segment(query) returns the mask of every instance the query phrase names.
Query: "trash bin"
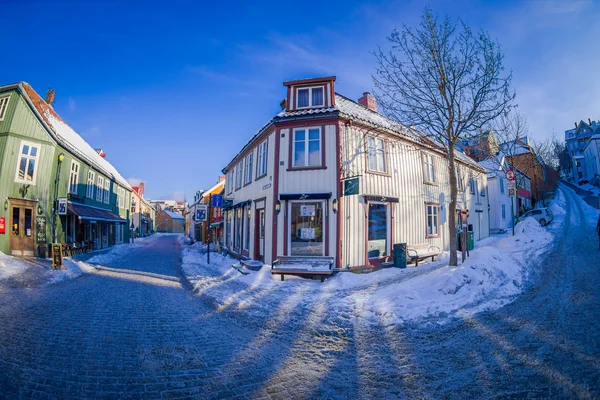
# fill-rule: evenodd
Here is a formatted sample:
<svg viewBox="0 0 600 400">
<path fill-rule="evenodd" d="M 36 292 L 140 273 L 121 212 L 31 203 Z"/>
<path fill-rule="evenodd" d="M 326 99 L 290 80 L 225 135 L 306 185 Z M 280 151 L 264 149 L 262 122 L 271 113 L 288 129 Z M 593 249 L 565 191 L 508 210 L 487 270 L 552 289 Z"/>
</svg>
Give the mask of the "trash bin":
<svg viewBox="0 0 600 400">
<path fill-rule="evenodd" d="M 458 232 L 457 235 L 457 243 L 458 251 L 462 251 L 462 245 L 461 236 L 461 232 Z"/>
<path fill-rule="evenodd" d="M 407 247 L 406 243 L 399 243 L 393 245 L 393 257 L 394 267 L 399 268 L 406 268 L 406 263 Z"/>
<path fill-rule="evenodd" d="M 467 234 L 467 249 L 470 251 L 474 249 L 474 232 L 472 231 L 468 231 Z"/>
</svg>

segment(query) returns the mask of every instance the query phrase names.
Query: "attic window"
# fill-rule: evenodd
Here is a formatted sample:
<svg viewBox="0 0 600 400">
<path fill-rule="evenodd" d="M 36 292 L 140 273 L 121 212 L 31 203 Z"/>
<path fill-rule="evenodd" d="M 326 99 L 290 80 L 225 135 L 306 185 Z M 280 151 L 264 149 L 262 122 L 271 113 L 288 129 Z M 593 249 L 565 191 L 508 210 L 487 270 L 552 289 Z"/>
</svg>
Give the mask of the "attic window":
<svg viewBox="0 0 600 400">
<path fill-rule="evenodd" d="M 10 95 L 6 96 L 0 97 L 0 120 L 1 122 L 4 118 L 10 97 Z"/>
<path fill-rule="evenodd" d="M 325 87 L 321 86 L 314 87 L 302 88 L 297 89 L 296 104 L 296 108 L 320 107 L 324 106 L 324 88 Z"/>
</svg>

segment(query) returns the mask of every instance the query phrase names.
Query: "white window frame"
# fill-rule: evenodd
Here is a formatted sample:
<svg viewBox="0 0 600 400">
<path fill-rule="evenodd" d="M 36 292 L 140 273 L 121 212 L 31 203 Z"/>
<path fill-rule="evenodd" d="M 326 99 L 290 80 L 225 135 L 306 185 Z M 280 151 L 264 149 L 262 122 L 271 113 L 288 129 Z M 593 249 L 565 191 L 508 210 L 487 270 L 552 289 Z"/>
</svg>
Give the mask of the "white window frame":
<svg viewBox="0 0 600 400">
<path fill-rule="evenodd" d="M 424 151 L 422 154 L 423 176 L 424 182 L 431 183 L 436 183 L 435 170 L 435 160 L 434 156 Z"/>
<path fill-rule="evenodd" d="M 259 178 L 267 174 L 267 169 L 268 163 L 267 165 L 268 151 L 268 138 L 259 144 L 257 151 L 257 161 L 256 168 L 257 166 L 256 178 Z"/>
<path fill-rule="evenodd" d="M 326 101 L 326 91 L 324 85 L 316 85 L 318 86 L 301 87 L 297 87 L 295 91 L 295 97 L 296 109 L 305 109 L 315 107 L 325 107 Z M 312 105 L 312 93 L 313 89 L 319 89 L 319 88 L 323 90 L 323 104 L 319 105 Z M 308 106 L 299 106 L 298 103 L 299 96 L 298 94 L 300 90 L 308 90 Z"/>
<path fill-rule="evenodd" d="M 110 181 L 109 179 L 105 179 L 104 184 L 104 198 L 103 202 L 106 204 L 109 204 L 109 200 L 110 198 L 109 194 L 110 188 Z"/>
<path fill-rule="evenodd" d="M 98 175 L 97 181 L 96 200 L 97 201 L 102 203 L 104 184 L 104 177 L 100 175 Z"/>
<path fill-rule="evenodd" d="M 5 116 L 6 116 L 6 112 L 8 107 L 9 99 L 10 101 L 11 94 L 9 94 L 4 96 L 0 96 L 0 121 L 3 121 Z"/>
<path fill-rule="evenodd" d="M 253 152 L 250 152 L 244 159 L 245 168 L 244 185 L 248 184 L 252 182 L 253 168 Z"/>
<path fill-rule="evenodd" d="M 323 167 L 323 136 L 321 127 L 316 127 L 308 127 L 296 128 L 293 130 L 292 141 L 292 168 L 318 168 Z M 311 141 L 309 138 L 311 130 L 318 130 L 319 134 L 319 154 L 318 158 L 319 162 L 317 165 L 309 165 L 309 145 Z M 304 165 L 295 165 L 295 156 L 296 152 L 295 148 L 296 144 L 296 135 L 298 131 L 305 131 L 304 145 L 305 143 L 305 150 Z"/>
<path fill-rule="evenodd" d="M 426 209 L 426 238 L 440 237 L 440 208 L 439 204 L 425 203 Z M 431 226 L 431 233 L 430 230 L 430 225 L 429 223 L 431 215 L 431 221 L 435 221 L 435 224 Z M 435 209 L 435 213 L 431 212 Z M 435 233 L 434 231 L 433 227 L 435 229 Z"/>
<path fill-rule="evenodd" d="M 244 162 L 242 161 L 238 163 L 238 165 L 236 167 L 236 187 L 235 185 L 236 190 L 240 189 L 242 187 L 243 181 L 243 170 Z"/>
<path fill-rule="evenodd" d="M 77 187 L 79 179 L 79 175 L 80 163 L 76 162 L 77 161 L 73 160 L 72 159 L 71 164 L 69 179 L 69 182 L 68 193 L 77 195 Z"/>
<path fill-rule="evenodd" d="M 86 192 L 86 198 L 93 199 L 94 195 L 95 183 L 95 173 L 91 168 L 88 172 L 88 176 Z"/>
<path fill-rule="evenodd" d="M 19 151 L 17 158 L 15 177 L 15 182 L 28 184 L 35 185 L 37 176 L 37 172 L 39 168 L 39 162 L 41 149 L 40 145 L 35 143 L 21 140 Z M 26 162 L 24 174 L 24 178 L 22 180 L 19 176 L 21 160 L 22 158 L 26 158 Z M 31 181 L 27 180 L 27 172 L 31 161 L 34 161 L 34 169 L 32 179 Z M 24 155 L 23 152 L 24 146 L 29 146 L 29 151 L 27 155 Z M 31 149 L 36 147 L 36 155 L 31 157 Z"/>
<path fill-rule="evenodd" d="M 374 172 L 387 173 L 387 158 L 385 152 L 386 151 L 385 140 L 382 138 L 371 135 L 367 135 L 367 170 Z M 372 158 L 374 162 L 374 168 L 371 168 L 371 162 Z M 380 161 L 382 166 L 380 166 Z"/>
<path fill-rule="evenodd" d="M 321 203 L 321 209 L 323 213 L 322 232 L 322 251 L 320 255 L 316 254 L 314 255 L 319 256 L 323 256 L 325 255 L 327 228 L 326 218 L 328 218 L 326 213 L 326 209 L 327 203 L 322 200 L 291 200 L 287 202 L 287 215 L 289 216 L 287 225 L 288 227 L 287 244 L 288 251 L 287 249 L 288 256 L 292 256 L 292 244 L 291 240 L 292 234 L 292 205 L 298 203 Z"/>
</svg>

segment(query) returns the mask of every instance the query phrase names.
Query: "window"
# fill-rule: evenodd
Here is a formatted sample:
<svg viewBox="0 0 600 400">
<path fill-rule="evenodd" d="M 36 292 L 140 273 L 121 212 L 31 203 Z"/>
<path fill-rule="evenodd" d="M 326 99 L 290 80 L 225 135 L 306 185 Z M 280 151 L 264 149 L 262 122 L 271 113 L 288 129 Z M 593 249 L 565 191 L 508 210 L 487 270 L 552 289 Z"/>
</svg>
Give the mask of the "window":
<svg viewBox="0 0 600 400">
<path fill-rule="evenodd" d="M 463 190 L 462 170 L 462 169 L 460 165 L 458 165 L 457 164 L 456 169 L 457 186 L 459 190 Z"/>
<path fill-rule="evenodd" d="M 234 184 L 234 169 L 233 169 L 229 172 L 228 177 L 226 183 L 228 190 L 228 194 L 230 194 L 233 192 Z"/>
<path fill-rule="evenodd" d="M 506 218 L 506 205 L 503 204 L 501 205 L 502 219 L 504 219 Z"/>
<path fill-rule="evenodd" d="M 268 140 L 263 141 L 258 147 L 257 156 L 257 178 L 267 174 L 267 148 Z"/>
<path fill-rule="evenodd" d="M 10 95 L 6 96 L 0 97 L 0 120 L 1 122 L 4 118 L 5 117 L 8 104 L 10 97 Z"/>
<path fill-rule="evenodd" d="M 469 181 L 470 188 L 470 192 L 471 194 L 475 194 L 476 190 L 474 177 L 470 176 Z"/>
<path fill-rule="evenodd" d="M 88 174 L 87 186 L 86 197 L 92 199 L 93 199 L 94 194 L 95 180 L 95 173 L 89 169 Z"/>
<path fill-rule="evenodd" d="M 369 203 L 368 220 L 368 258 L 378 258 L 388 256 L 388 229 L 387 206 L 385 203 Z"/>
<path fill-rule="evenodd" d="M 132 216 L 136 214 L 136 202 L 134 196 L 133 198 L 132 196 L 131 203 L 130 212 Z M 131 195 L 133 196 L 133 194 Z"/>
<path fill-rule="evenodd" d="M 431 204 L 426 205 L 427 221 L 427 232 L 426 237 L 435 237 L 439 235 L 438 229 L 438 225 L 439 205 Z"/>
<path fill-rule="evenodd" d="M 69 193 L 76 194 L 77 194 L 77 190 L 79 171 L 80 164 L 72 160 L 71 165 L 70 175 L 69 182 Z"/>
<path fill-rule="evenodd" d="M 242 224 L 243 219 L 242 216 L 242 207 L 240 207 L 234 212 L 236 213 L 235 222 L 234 247 L 238 249 L 241 247 Z"/>
<path fill-rule="evenodd" d="M 96 200 L 101 203 L 103 195 L 104 179 L 102 176 L 98 176 L 97 181 L 97 185 Z"/>
<path fill-rule="evenodd" d="M 246 210 L 246 220 L 244 238 L 244 249 L 247 250 L 249 249 L 250 241 L 250 226 L 251 210 L 251 206 L 247 206 L 249 207 Z"/>
<path fill-rule="evenodd" d="M 244 182 L 245 184 L 249 184 L 252 180 L 252 170 L 253 154 L 252 152 L 246 156 L 245 161 L 245 178 Z"/>
<path fill-rule="evenodd" d="M 422 156 L 423 164 L 424 181 L 432 183 L 435 182 L 435 175 L 434 158 L 431 154 L 423 153 L 423 158 Z"/>
<path fill-rule="evenodd" d="M 110 182 L 107 178 L 104 182 L 104 203 L 109 204 L 109 198 Z"/>
<path fill-rule="evenodd" d="M 481 197 L 485 197 L 486 195 L 486 190 L 483 180 L 482 180 L 481 184 L 481 188 L 480 195 Z"/>
<path fill-rule="evenodd" d="M 237 174 L 236 179 L 236 189 L 237 189 L 241 188 L 242 184 L 243 170 L 243 163 L 241 162 L 237 165 L 236 170 Z"/>
<path fill-rule="evenodd" d="M 26 142 L 21 142 L 21 149 L 18 161 L 15 181 L 24 183 L 35 184 L 37 171 L 36 167 L 39 154 L 39 147 L 38 145 Z"/>
<path fill-rule="evenodd" d="M 303 128 L 294 130 L 294 139 L 293 143 L 294 149 L 293 167 L 312 167 L 321 166 L 321 128 Z"/>
<path fill-rule="evenodd" d="M 368 150 L 368 169 L 371 171 L 386 172 L 386 163 L 384 145 L 384 140 L 381 138 L 377 138 L 373 136 L 368 136 L 367 140 Z"/>
<path fill-rule="evenodd" d="M 499 178 L 500 189 L 500 193 L 503 194 L 505 193 L 504 180 L 503 178 Z"/>
<path fill-rule="evenodd" d="M 289 237 L 289 255 L 296 256 L 324 256 L 324 225 L 323 221 L 324 211 L 323 202 L 291 202 L 291 217 L 289 223 L 290 232 Z"/>
<path fill-rule="evenodd" d="M 324 106 L 324 88 L 321 86 L 317 87 L 303 88 L 297 90 L 297 95 L 296 108 L 320 107 Z"/>
</svg>

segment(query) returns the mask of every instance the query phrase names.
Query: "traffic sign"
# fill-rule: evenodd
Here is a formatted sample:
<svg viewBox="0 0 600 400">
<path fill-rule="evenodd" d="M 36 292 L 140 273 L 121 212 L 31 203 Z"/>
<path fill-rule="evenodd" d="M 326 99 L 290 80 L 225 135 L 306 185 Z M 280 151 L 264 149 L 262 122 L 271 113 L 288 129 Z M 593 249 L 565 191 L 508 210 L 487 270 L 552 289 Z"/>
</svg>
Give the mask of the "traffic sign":
<svg viewBox="0 0 600 400">
<path fill-rule="evenodd" d="M 196 211 L 196 221 L 198 222 L 202 222 L 207 220 L 207 205 L 200 205 L 196 206 L 198 207 Z"/>
<path fill-rule="evenodd" d="M 515 174 L 515 173 L 512 169 L 508 169 L 505 174 L 507 179 L 510 181 L 514 181 L 516 177 Z"/>
<path fill-rule="evenodd" d="M 511 189 L 514 190 L 516 189 L 516 185 L 515 181 L 508 181 L 508 189 L 511 190 Z"/>
<path fill-rule="evenodd" d="M 510 189 L 508 190 L 509 194 L 509 197 L 515 197 L 516 195 L 516 189 L 512 188 L 514 189 Z"/>
<path fill-rule="evenodd" d="M 213 195 L 212 198 L 212 207 L 218 208 L 222 208 L 223 206 L 223 196 L 221 195 Z"/>
<path fill-rule="evenodd" d="M 67 215 L 67 199 L 65 198 L 59 198 L 58 201 L 58 214 L 61 215 Z"/>
</svg>

